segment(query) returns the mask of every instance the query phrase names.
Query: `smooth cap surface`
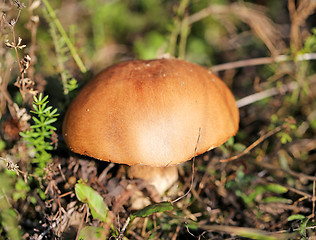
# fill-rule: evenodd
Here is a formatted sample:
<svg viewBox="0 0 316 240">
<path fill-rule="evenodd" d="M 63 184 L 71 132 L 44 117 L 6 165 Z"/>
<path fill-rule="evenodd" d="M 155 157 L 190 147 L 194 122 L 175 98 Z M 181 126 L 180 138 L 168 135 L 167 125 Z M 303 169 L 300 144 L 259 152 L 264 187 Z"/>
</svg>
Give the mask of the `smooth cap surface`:
<svg viewBox="0 0 316 240">
<path fill-rule="evenodd" d="M 189 160 L 194 156 L 196 145 L 198 155 L 222 144 L 238 132 L 239 114 L 233 95 L 223 81 L 222 81 L 206 68 L 184 61 L 175 59 L 158 59 L 146 61 L 138 60 L 119 63 L 101 72 L 85 85 L 82 90 L 70 105 L 65 117 L 63 125 L 63 135 L 66 143 L 72 151 L 102 160 L 131 165 L 141 164 L 155 166 L 165 166 L 174 165 Z"/>
</svg>

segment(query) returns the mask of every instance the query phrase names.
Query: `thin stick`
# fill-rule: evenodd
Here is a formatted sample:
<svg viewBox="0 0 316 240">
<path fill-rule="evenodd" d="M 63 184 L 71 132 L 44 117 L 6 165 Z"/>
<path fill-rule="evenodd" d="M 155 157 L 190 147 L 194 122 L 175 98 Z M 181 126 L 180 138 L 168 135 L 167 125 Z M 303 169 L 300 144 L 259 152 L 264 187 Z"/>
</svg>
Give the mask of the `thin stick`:
<svg viewBox="0 0 316 240">
<path fill-rule="evenodd" d="M 77 234 L 75 239 L 77 240 L 79 239 L 80 231 L 82 230 L 84 222 L 84 219 L 87 213 L 87 209 L 88 207 L 85 203 L 85 205 L 81 221 L 80 222 L 77 232 Z"/>
<path fill-rule="evenodd" d="M 273 63 L 285 62 L 290 61 L 298 61 L 311 60 L 315 60 L 316 58 L 316 53 L 306 53 L 304 54 L 299 54 L 294 58 L 290 56 L 286 55 L 281 55 L 274 57 L 264 57 L 258 58 L 248 59 L 232 62 L 216 65 L 212 66 L 211 69 L 212 71 L 217 72 L 231 69 L 247 67 L 248 66 L 252 66 L 263 65 Z"/>
<path fill-rule="evenodd" d="M 61 194 L 61 195 L 57 197 L 58 201 L 59 201 L 59 199 L 64 197 L 74 192 L 72 191 L 68 191 L 70 192 L 67 192 L 63 194 Z M 54 199 L 51 199 L 45 202 L 48 203 L 49 203 L 55 200 L 56 198 L 52 198 Z"/>
<path fill-rule="evenodd" d="M 179 223 L 176 228 L 175 233 L 173 235 L 171 240 L 176 240 L 180 230 L 181 224 Z"/>
<path fill-rule="evenodd" d="M 294 177 L 305 180 L 312 181 L 316 181 L 316 177 L 314 176 L 307 175 L 302 173 L 299 173 L 289 169 L 285 169 L 277 167 L 272 164 L 265 163 L 261 162 L 254 161 L 254 165 L 255 164 L 259 166 L 269 170 L 280 171 L 284 172 Z"/>
<path fill-rule="evenodd" d="M 269 137 L 275 134 L 285 128 L 283 127 L 285 126 L 279 126 L 274 129 L 268 132 L 260 137 L 254 142 L 249 146 L 242 152 L 232 157 L 225 159 L 219 161 L 221 162 L 227 162 L 235 160 L 248 153 L 259 144 Z"/>
<path fill-rule="evenodd" d="M 22 80 L 23 78 L 24 73 L 23 73 L 21 64 L 19 58 L 19 56 L 16 44 L 16 40 L 14 28 L 15 24 L 14 26 L 11 26 L 12 38 L 13 36 L 14 49 L 16 54 L 18 65 L 22 76 Z"/>
<path fill-rule="evenodd" d="M 122 238 L 123 238 L 124 234 L 125 230 L 126 232 L 127 227 L 129 224 L 131 219 L 129 215 L 125 222 L 119 234 L 119 237 Z"/>
<path fill-rule="evenodd" d="M 112 169 L 115 165 L 114 163 L 110 163 L 102 172 L 99 176 L 98 179 L 99 182 L 101 182 L 106 179 L 107 173 L 108 173 L 110 169 Z"/>
<path fill-rule="evenodd" d="M 192 162 L 192 171 L 191 182 L 189 190 L 183 195 L 172 201 L 171 200 L 171 204 L 173 204 L 178 201 L 185 197 L 191 192 L 193 185 L 194 181 L 195 165 L 195 157 L 196 159 L 198 145 L 200 141 L 201 133 L 201 128 L 199 128 L 199 132 L 195 148 L 194 152 L 194 156 Z"/>
<path fill-rule="evenodd" d="M 17 59 L 18 64 L 20 71 L 22 75 L 22 80 L 24 75 L 24 74 L 22 70 L 22 67 L 20 62 L 19 57 L 16 41 L 15 31 L 14 29 L 20 15 L 21 11 L 21 10 L 19 7 L 18 15 L 16 19 L 11 21 L 9 24 L 5 18 L 5 16 L 3 12 L 2 17 L 3 19 L 5 24 L 6 24 L 10 27 L 12 34 L 13 45 L 12 48 L 14 48 Z"/>
<path fill-rule="evenodd" d="M 291 82 L 278 88 L 277 87 L 265 90 L 261 92 L 250 95 L 240 99 L 236 101 L 238 108 L 240 108 L 251 104 L 255 102 L 259 101 L 263 99 L 277 95 L 281 93 L 286 93 L 284 92 L 292 91 L 298 87 L 298 86 L 297 82 L 293 82 L 295 81 Z"/>
<path fill-rule="evenodd" d="M 185 226 L 187 231 L 192 237 L 197 238 L 194 234 L 190 232 L 188 225 L 187 221 L 186 223 L 185 221 Z"/>
<path fill-rule="evenodd" d="M 312 217 L 314 222 L 315 220 L 315 200 L 316 202 L 315 196 L 315 192 L 316 188 L 315 190 L 316 185 L 316 181 L 314 179 L 313 184 L 313 190 L 312 205 L 312 212 L 311 219 Z"/>
</svg>

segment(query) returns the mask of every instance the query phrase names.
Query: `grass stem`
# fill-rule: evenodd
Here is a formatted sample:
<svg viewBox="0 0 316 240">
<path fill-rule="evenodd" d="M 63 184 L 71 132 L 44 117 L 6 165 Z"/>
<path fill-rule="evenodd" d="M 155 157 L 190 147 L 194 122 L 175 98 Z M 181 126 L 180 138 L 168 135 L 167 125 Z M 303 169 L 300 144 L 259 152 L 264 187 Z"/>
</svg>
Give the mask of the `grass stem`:
<svg viewBox="0 0 316 240">
<path fill-rule="evenodd" d="M 57 28 L 60 33 L 64 39 L 66 44 L 70 51 L 72 56 L 76 63 L 82 73 L 86 73 L 87 72 L 86 68 L 83 63 L 74 46 L 70 40 L 67 34 L 57 17 L 55 13 L 48 0 L 43 0 L 43 4 L 44 3 L 49 14 Z"/>
</svg>

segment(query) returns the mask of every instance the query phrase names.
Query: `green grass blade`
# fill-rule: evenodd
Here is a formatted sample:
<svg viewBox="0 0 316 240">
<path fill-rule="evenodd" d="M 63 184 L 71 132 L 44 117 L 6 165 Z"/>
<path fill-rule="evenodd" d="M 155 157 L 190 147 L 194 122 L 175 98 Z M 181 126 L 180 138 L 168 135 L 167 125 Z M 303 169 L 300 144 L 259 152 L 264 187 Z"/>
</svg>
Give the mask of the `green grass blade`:
<svg viewBox="0 0 316 240">
<path fill-rule="evenodd" d="M 64 39 L 70 51 L 72 56 L 76 63 L 82 73 L 86 73 L 87 71 L 84 65 L 75 48 L 69 38 L 63 27 L 57 17 L 55 13 L 48 0 L 43 0 L 43 2 L 45 5 L 51 18 L 52 18 L 58 30 Z"/>
</svg>

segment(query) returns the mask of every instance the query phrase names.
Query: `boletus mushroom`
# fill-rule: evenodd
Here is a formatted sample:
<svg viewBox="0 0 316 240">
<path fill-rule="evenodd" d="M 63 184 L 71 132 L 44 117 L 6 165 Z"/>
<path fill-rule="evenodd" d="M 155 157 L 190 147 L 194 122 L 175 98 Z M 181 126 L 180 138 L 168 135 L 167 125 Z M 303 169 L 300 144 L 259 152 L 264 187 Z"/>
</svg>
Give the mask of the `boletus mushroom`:
<svg viewBox="0 0 316 240">
<path fill-rule="evenodd" d="M 106 69 L 89 81 L 70 105 L 65 117 L 63 125 L 63 135 L 66 143 L 72 151 L 98 159 L 118 163 L 137 166 L 130 170 L 130 177 L 141 177 L 146 175 L 148 181 L 152 184 L 150 175 L 155 172 L 164 175 L 163 169 L 153 171 L 142 166 L 161 167 L 169 167 L 189 160 L 196 155 L 201 154 L 222 144 L 238 132 L 239 114 L 233 95 L 224 82 L 204 67 L 178 59 L 156 59 L 154 60 L 134 60 L 120 63 Z M 177 179 L 177 170 L 167 169 L 169 176 L 162 176 L 167 179 Z M 163 183 L 160 179 L 156 186 L 161 193 L 164 189 L 159 189 Z"/>
</svg>

